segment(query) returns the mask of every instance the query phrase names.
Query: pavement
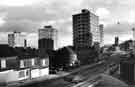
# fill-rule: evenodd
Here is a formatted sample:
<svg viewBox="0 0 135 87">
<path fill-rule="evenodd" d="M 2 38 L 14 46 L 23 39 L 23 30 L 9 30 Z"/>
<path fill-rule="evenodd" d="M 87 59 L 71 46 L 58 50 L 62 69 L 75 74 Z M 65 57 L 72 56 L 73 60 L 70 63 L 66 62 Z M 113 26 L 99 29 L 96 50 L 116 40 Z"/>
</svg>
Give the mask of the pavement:
<svg viewBox="0 0 135 87">
<path fill-rule="evenodd" d="M 109 75 L 105 74 L 102 74 L 100 75 L 102 79 L 100 81 L 95 87 L 128 87 L 128 85 L 122 81 Z"/>
<path fill-rule="evenodd" d="M 8 86 L 11 87 L 15 87 L 13 86 L 17 87 L 21 85 L 29 84 L 32 83 L 39 82 L 44 80 L 48 80 L 60 77 L 57 75 L 45 75 L 44 77 L 40 77 L 32 79 L 23 80 L 14 82 L 7 83 Z"/>
</svg>

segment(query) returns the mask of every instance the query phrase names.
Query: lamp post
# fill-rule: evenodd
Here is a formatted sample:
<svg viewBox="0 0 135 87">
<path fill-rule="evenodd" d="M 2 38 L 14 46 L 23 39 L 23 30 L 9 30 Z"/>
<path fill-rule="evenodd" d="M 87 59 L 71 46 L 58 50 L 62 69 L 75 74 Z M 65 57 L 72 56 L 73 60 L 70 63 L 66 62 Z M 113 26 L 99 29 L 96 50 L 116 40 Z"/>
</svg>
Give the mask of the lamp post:
<svg viewBox="0 0 135 87">
<path fill-rule="evenodd" d="M 133 46 L 133 52 L 135 55 L 135 28 L 132 28 L 133 34 L 133 44 L 132 42 Z"/>
<path fill-rule="evenodd" d="M 135 41 L 135 28 L 132 28 L 133 34 L 133 41 Z"/>
<path fill-rule="evenodd" d="M 119 45 L 119 36 L 116 32 L 115 43 L 115 51 L 119 51 L 120 50 Z M 118 30 L 120 27 L 120 25 L 119 27 L 120 23 L 118 20 L 117 24 Z"/>
</svg>

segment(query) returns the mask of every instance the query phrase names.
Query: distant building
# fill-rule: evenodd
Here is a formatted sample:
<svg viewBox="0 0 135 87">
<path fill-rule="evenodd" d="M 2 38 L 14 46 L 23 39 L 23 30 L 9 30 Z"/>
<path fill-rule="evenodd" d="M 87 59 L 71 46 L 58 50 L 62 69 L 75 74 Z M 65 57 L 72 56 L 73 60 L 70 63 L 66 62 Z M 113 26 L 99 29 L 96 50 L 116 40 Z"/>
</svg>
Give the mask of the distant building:
<svg viewBox="0 0 135 87">
<path fill-rule="evenodd" d="M 115 46 L 118 46 L 119 44 L 119 37 L 115 37 Z"/>
<path fill-rule="evenodd" d="M 100 37 L 100 46 L 102 47 L 104 44 L 104 28 L 103 24 L 101 24 L 99 25 Z"/>
<path fill-rule="evenodd" d="M 120 44 L 120 49 L 124 51 L 128 51 L 133 49 L 133 40 L 127 40 L 123 42 Z"/>
<path fill-rule="evenodd" d="M 77 48 L 87 48 L 91 47 L 94 43 L 95 42 L 100 42 L 100 38 L 99 25 L 99 17 L 92 13 L 88 10 L 86 9 L 82 9 L 82 12 L 78 14 L 74 14 L 72 17 L 73 21 L 73 44 L 77 50 Z"/>
<path fill-rule="evenodd" d="M 52 49 L 56 48 L 57 42 L 57 30 L 55 29 L 51 26 L 44 26 L 44 28 L 43 29 L 39 29 L 38 34 L 39 34 L 38 47 L 40 51 L 40 55 L 45 56 L 46 55 L 46 51 L 49 50 L 54 50 Z"/>
<path fill-rule="evenodd" d="M 119 37 L 115 37 L 115 41 L 114 45 L 116 53 L 118 51 L 120 51 L 119 42 Z"/>
<path fill-rule="evenodd" d="M 14 32 L 9 34 L 8 35 L 8 43 L 10 47 L 24 47 L 25 45 L 25 40 L 26 36 L 20 32 Z"/>
</svg>

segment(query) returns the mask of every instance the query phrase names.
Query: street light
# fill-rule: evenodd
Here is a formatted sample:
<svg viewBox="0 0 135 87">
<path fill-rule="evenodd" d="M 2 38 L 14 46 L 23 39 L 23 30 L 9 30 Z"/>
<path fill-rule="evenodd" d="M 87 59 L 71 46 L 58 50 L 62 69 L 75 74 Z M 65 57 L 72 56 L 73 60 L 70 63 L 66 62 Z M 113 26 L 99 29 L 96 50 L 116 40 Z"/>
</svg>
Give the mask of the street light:
<svg viewBox="0 0 135 87">
<path fill-rule="evenodd" d="M 133 41 L 135 41 L 135 28 L 132 28 L 133 34 Z"/>
<path fill-rule="evenodd" d="M 132 42 L 133 46 L 133 52 L 135 55 L 135 28 L 132 28 L 133 34 L 133 44 Z"/>
<path fill-rule="evenodd" d="M 119 36 L 116 32 L 115 43 L 115 51 L 120 51 L 119 44 Z M 119 27 L 120 23 L 121 22 L 117 21 L 117 25 L 118 29 L 121 28 Z"/>
</svg>

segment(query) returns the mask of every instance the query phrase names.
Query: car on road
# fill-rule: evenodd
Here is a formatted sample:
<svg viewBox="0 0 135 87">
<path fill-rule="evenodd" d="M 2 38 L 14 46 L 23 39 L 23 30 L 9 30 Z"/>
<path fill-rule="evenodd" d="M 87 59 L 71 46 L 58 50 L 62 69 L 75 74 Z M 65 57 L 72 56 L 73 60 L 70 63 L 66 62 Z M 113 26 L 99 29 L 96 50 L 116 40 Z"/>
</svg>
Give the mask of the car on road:
<svg viewBox="0 0 135 87">
<path fill-rule="evenodd" d="M 81 76 L 70 75 L 65 77 L 64 76 L 64 80 L 69 82 L 77 84 L 77 83 L 82 82 L 83 82 L 83 79 L 79 77 Z"/>
<path fill-rule="evenodd" d="M 71 82 L 74 76 L 72 75 L 68 75 L 70 76 L 66 76 L 63 78 L 65 82 L 66 81 Z"/>
</svg>

